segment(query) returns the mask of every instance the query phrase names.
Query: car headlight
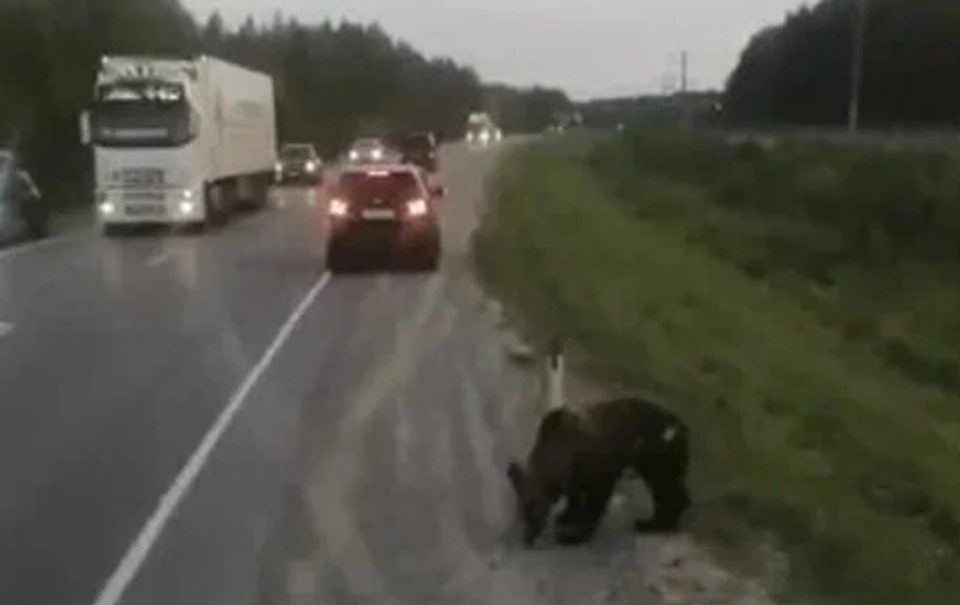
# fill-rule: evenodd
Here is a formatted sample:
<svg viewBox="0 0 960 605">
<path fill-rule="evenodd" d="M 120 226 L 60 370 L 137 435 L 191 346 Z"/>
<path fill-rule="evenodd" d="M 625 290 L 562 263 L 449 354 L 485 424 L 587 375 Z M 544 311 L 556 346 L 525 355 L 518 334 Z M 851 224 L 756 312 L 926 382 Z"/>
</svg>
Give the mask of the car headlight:
<svg viewBox="0 0 960 605">
<path fill-rule="evenodd" d="M 466 138 L 468 142 L 470 142 L 474 141 L 475 136 L 473 132 L 468 132 Z"/>
<path fill-rule="evenodd" d="M 383 155 L 383 151 L 379 149 L 376 149 L 372 150 L 371 155 L 374 160 L 378 160 L 382 159 Z"/>
<path fill-rule="evenodd" d="M 190 201 L 181 201 L 179 205 L 179 210 L 181 214 L 186 215 L 192 214 L 194 210 L 194 203 Z"/>
<path fill-rule="evenodd" d="M 182 199 L 185 200 L 192 200 L 193 198 L 193 191 L 189 189 L 184 189 L 181 194 Z"/>
<path fill-rule="evenodd" d="M 329 210 L 330 215 L 336 217 L 343 217 L 347 216 L 349 209 L 347 202 L 339 198 L 335 198 L 330 201 Z"/>
<path fill-rule="evenodd" d="M 317 167 L 316 165 L 313 161 L 309 161 L 305 164 L 305 168 L 307 172 L 311 172 L 311 173 L 315 171 Z"/>
<path fill-rule="evenodd" d="M 354 161 L 358 160 L 360 156 L 359 152 L 355 150 L 351 150 L 349 153 L 349 159 Z"/>
<path fill-rule="evenodd" d="M 101 202 L 98 208 L 101 214 L 105 216 L 109 216 L 114 214 L 116 210 L 114 203 L 107 201 Z"/>
<path fill-rule="evenodd" d="M 275 172 L 279 173 L 282 172 L 283 168 L 283 164 L 279 162 L 276 162 L 274 168 Z"/>
<path fill-rule="evenodd" d="M 490 133 L 488 131 L 484 130 L 484 131 L 480 133 L 480 140 L 484 142 L 488 141 L 490 137 Z"/>
</svg>

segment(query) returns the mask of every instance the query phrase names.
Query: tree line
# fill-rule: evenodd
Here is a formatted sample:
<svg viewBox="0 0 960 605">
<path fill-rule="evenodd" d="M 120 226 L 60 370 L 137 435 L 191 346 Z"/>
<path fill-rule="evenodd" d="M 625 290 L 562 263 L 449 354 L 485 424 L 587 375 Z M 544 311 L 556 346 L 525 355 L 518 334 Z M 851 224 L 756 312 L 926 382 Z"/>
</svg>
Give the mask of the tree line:
<svg viewBox="0 0 960 605">
<path fill-rule="evenodd" d="M 46 188 L 67 196 L 90 190 L 90 156 L 78 141 L 78 115 L 89 102 L 100 57 L 106 54 L 189 56 L 206 53 L 271 74 L 275 82 L 280 140 L 313 141 L 327 156 L 338 151 L 359 134 L 386 135 L 409 129 L 428 129 L 446 137 L 459 136 L 469 111 L 486 110 L 505 116 L 510 130 L 535 130 L 548 121 L 551 112 L 570 103 L 562 92 L 537 88 L 527 90 L 485 86 L 473 70 L 445 58 L 427 58 L 405 43 L 393 39 L 377 26 L 345 22 L 305 24 L 279 14 L 269 23 L 257 23 L 250 17 L 238 28 L 228 28 L 217 13 L 201 24 L 176 0 L 0 0 L 0 142 L 15 146 Z"/>
<path fill-rule="evenodd" d="M 861 113 L 863 125 L 878 127 L 959 125 L 960 121 L 960 3 L 955 0 L 822 0 L 814 6 L 802 8 L 790 14 L 782 24 L 761 30 L 748 44 L 728 82 L 725 97 L 725 115 L 735 120 L 827 125 L 840 124 L 846 119 L 850 97 L 856 32 L 863 26 L 863 67 Z M 861 21 L 861 8 L 867 12 Z"/>
</svg>

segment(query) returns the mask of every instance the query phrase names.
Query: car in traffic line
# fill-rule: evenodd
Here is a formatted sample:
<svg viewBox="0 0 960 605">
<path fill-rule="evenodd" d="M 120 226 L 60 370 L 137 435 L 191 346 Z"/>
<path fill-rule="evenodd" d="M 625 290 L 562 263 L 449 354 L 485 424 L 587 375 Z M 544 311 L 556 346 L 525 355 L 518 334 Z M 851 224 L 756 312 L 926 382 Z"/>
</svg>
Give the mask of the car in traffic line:
<svg viewBox="0 0 960 605">
<path fill-rule="evenodd" d="M 402 163 L 414 164 L 431 173 L 436 172 L 438 167 L 437 156 L 437 145 L 433 134 L 428 132 L 408 133 L 400 138 L 398 145 Z"/>
<path fill-rule="evenodd" d="M 329 203 L 330 230 L 327 253 L 327 267 L 334 273 L 358 269 L 365 263 L 380 261 L 412 270 L 435 271 L 439 265 L 441 253 L 441 236 L 435 201 L 446 193 L 443 187 L 429 185 L 423 171 L 413 165 L 391 164 L 348 167 L 341 174 L 334 195 Z"/>
<path fill-rule="evenodd" d="M 24 238 L 38 239 L 47 236 L 50 218 L 49 209 L 39 190 L 28 172 L 19 165 L 16 154 L 8 150 L 0 149 L 0 244 Z"/>
<path fill-rule="evenodd" d="M 283 146 L 278 155 L 278 160 L 275 167 L 274 179 L 276 184 L 280 185 L 288 183 L 306 183 L 314 185 L 322 184 L 324 177 L 324 169 L 323 162 L 313 145 L 304 143 L 290 143 Z"/>
<path fill-rule="evenodd" d="M 388 148 L 380 139 L 374 138 L 359 138 L 351 146 L 348 152 L 348 158 L 350 162 L 357 163 L 362 163 L 381 162 L 387 159 Z"/>
</svg>

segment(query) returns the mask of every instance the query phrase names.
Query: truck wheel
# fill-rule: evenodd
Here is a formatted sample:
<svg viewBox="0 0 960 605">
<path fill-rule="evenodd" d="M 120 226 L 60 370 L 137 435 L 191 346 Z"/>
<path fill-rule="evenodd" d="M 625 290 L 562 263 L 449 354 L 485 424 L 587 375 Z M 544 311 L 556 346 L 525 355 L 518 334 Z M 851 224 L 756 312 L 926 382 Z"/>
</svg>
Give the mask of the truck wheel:
<svg viewBox="0 0 960 605">
<path fill-rule="evenodd" d="M 46 237 L 49 232 L 50 213 L 48 208 L 42 199 L 35 199 L 30 201 L 26 209 L 24 218 L 25 218 L 28 234 L 33 239 L 41 239 Z"/>
<path fill-rule="evenodd" d="M 205 189 L 204 200 L 205 215 L 202 222 L 198 227 L 203 230 L 224 224 L 227 216 L 224 190 L 221 185 L 210 185 Z"/>
</svg>

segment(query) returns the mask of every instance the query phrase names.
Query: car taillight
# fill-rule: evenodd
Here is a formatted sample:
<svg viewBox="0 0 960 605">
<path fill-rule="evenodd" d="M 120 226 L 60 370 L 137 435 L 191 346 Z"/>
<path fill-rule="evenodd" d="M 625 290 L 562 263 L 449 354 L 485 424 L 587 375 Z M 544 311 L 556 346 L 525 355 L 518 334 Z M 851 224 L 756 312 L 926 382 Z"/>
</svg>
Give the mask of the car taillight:
<svg viewBox="0 0 960 605">
<path fill-rule="evenodd" d="M 335 198 L 330 201 L 329 210 L 330 215 L 336 217 L 347 217 L 349 210 L 349 206 L 347 202 L 339 198 Z"/>
<path fill-rule="evenodd" d="M 427 201 L 423 199 L 416 199 L 407 202 L 407 215 L 410 217 L 418 217 L 426 215 L 428 211 Z"/>
</svg>

